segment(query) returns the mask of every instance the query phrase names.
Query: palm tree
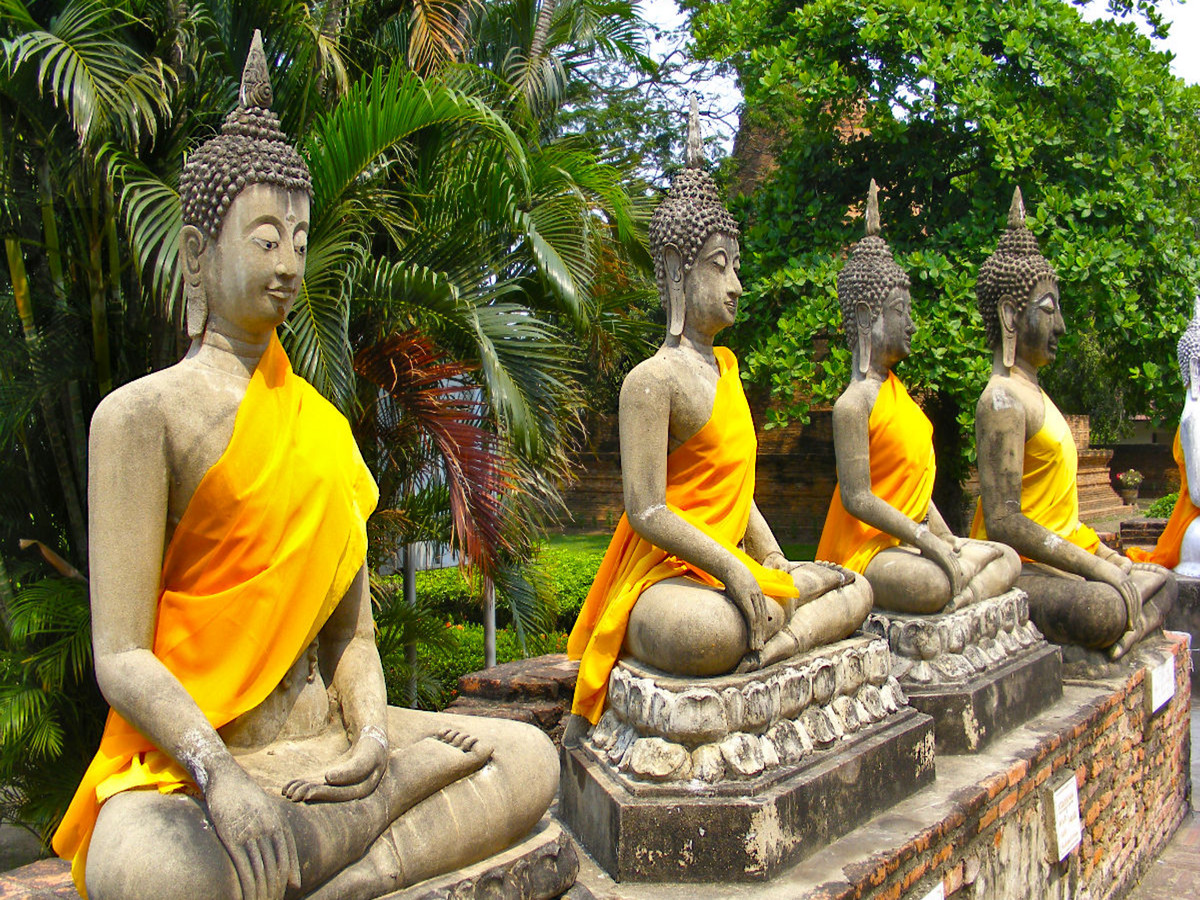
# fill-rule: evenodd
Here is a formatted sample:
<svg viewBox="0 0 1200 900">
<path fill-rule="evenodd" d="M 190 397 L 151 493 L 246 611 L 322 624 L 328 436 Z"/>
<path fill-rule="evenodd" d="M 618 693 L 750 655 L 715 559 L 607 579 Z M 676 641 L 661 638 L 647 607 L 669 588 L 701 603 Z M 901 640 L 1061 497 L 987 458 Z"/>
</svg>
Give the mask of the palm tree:
<svg viewBox="0 0 1200 900">
<path fill-rule="evenodd" d="M 0 782 L 0 817 L 25 821 L 47 835 L 95 745 L 103 709 L 91 675 L 86 584 L 74 567 L 86 571 L 86 429 L 92 408 L 109 389 L 176 360 L 182 351 L 177 187 L 182 155 L 216 128 L 236 97 L 237 79 L 255 25 L 263 27 L 276 69 L 276 109 L 309 160 L 314 182 L 314 217 L 304 291 L 282 335 L 295 367 L 349 415 L 384 492 L 372 532 L 400 543 L 433 536 L 456 543 L 464 558 L 496 583 L 521 629 L 538 617 L 537 584 L 522 566 L 542 527 L 556 513 L 580 405 L 584 347 L 592 369 L 608 366 L 639 336 L 609 289 L 618 270 L 622 291 L 636 293 L 644 260 L 641 213 L 617 173 L 550 127 L 555 93 L 532 90 L 500 63 L 531 55 L 527 42 L 504 51 L 499 41 L 535 31 L 505 25 L 514 13 L 537 17 L 533 4 L 405 0 L 225 2 L 221 0 L 0 1 L 0 235 L 5 239 L 7 284 L 0 283 L 0 576 Z M 571 44 L 588 31 L 561 23 L 605 21 L 602 2 L 550 6 L 541 55 L 564 77 L 587 52 Z M 40 541 L 41 557 L 16 550 L 18 537 Z"/>
</svg>

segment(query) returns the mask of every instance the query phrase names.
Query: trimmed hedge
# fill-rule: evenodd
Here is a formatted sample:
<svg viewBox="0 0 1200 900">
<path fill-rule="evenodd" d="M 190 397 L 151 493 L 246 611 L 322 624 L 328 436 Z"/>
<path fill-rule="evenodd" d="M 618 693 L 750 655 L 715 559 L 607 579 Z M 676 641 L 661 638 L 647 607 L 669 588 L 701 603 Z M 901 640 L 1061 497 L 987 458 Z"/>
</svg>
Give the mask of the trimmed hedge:
<svg viewBox="0 0 1200 900">
<path fill-rule="evenodd" d="M 481 625 L 448 623 L 446 627 L 454 632 L 456 644 L 453 650 L 432 652 L 423 646 L 418 647 L 418 656 L 423 668 L 441 687 L 436 706 L 441 710 L 457 696 L 457 685 L 459 676 L 484 668 L 484 630 Z M 503 663 L 532 656 L 566 652 L 566 634 L 559 632 L 528 635 L 526 643 L 528 654 L 522 653 L 515 633 L 508 629 L 497 629 L 497 663 Z"/>
<path fill-rule="evenodd" d="M 1179 496 L 1179 492 L 1173 492 L 1157 499 L 1144 510 L 1143 515 L 1148 518 L 1168 518 L 1172 513 Z"/>
</svg>

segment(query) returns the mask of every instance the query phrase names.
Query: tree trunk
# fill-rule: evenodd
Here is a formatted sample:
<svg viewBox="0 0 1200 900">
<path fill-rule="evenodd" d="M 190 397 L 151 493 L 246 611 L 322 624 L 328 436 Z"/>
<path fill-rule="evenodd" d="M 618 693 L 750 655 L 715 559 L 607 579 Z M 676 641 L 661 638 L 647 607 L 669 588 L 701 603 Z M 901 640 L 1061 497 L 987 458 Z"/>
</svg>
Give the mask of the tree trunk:
<svg viewBox="0 0 1200 900">
<path fill-rule="evenodd" d="M 415 577 L 416 573 L 414 544 L 406 544 L 404 548 L 403 581 L 403 590 L 404 602 L 411 608 L 416 607 L 416 584 Z M 417 682 L 416 669 L 418 661 L 417 644 L 415 640 L 406 644 L 405 651 L 406 661 L 409 667 L 410 675 L 406 691 L 406 702 L 409 707 L 415 707 L 417 699 Z"/>
<path fill-rule="evenodd" d="M 545 52 L 549 29 L 556 5 L 556 0 L 542 0 L 538 13 L 534 32 L 531 43 L 530 56 L 531 63 L 543 56 Z"/>
<path fill-rule="evenodd" d="M 484 596 L 485 660 L 485 668 L 495 667 L 497 663 L 496 650 L 496 619 L 495 590 L 493 580 L 485 577 L 483 583 Z"/>
</svg>

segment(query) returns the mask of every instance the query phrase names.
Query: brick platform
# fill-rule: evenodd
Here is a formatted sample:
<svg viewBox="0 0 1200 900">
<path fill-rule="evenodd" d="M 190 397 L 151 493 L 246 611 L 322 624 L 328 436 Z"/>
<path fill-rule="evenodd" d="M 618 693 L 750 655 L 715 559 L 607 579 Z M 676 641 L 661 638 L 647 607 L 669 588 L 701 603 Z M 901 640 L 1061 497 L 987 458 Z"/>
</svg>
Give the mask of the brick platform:
<svg viewBox="0 0 1200 900">
<path fill-rule="evenodd" d="M 1091 900 L 1115 900 L 1132 886 L 1166 844 L 1189 809 L 1190 687 L 1185 637 L 1176 634 L 1141 646 L 1117 678 L 1065 685 L 1063 699 L 1024 726 L 1001 737 L 980 755 L 937 756 L 937 781 L 766 884 L 719 886 L 719 896 L 755 900 L 897 900 L 901 897 L 923 898 L 941 882 L 946 897 L 1048 900 L 1087 897 Z M 1083 842 L 1061 863 L 1049 863 L 1044 791 L 1074 774 L 1078 788 Z M 694 900 L 699 896 L 717 896 L 693 885 L 635 885 L 614 883 L 591 861 L 584 858 L 579 880 L 597 896 L 620 900 Z M 1146 666 L 1170 655 L 1174 659 L 1176 696 L 1155 715 L 1146 714 Z"/>
</svg>

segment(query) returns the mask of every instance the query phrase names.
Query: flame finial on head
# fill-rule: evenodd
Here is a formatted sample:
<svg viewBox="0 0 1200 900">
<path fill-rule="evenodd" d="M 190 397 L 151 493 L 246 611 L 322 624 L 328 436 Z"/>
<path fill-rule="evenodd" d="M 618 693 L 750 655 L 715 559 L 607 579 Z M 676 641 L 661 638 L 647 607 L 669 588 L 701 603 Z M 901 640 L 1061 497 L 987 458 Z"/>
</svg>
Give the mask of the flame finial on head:
<svg viewBox="0 0 1200 900">
<path fill-rule="evenodd" d="M 1019 186 L 1015 188 L 1008 215 L 1007 224 L 1009 228 L 1019 228 L 1025 226 L 1025 209 L 1022 194 Z"/>
<path fill-rule="evenodd" d="M 260 30 L 256 28 L 243 70 L 240 92 L 240 105 L 245 108 L 255 107 L 265 109 L 270 107 L 273 101 L 273 94 Z"/>
<path fill-rule="evenodd" d="M 705 164 L 703 149 L 703 143 L 699 123 L 698 99 L 696 93 L 690 93 L 688 126 L 686 146 L 686 168 L 702 168 Z"/>
<path fill-rule="evenodd" d="M 878 196 L 878 187 L 876 182 L 872 177 L 869 188 L 865 218 L 866 222 L 866 236 L 872 236 L 879 235 L 881 229 Z"/>
</svg>

